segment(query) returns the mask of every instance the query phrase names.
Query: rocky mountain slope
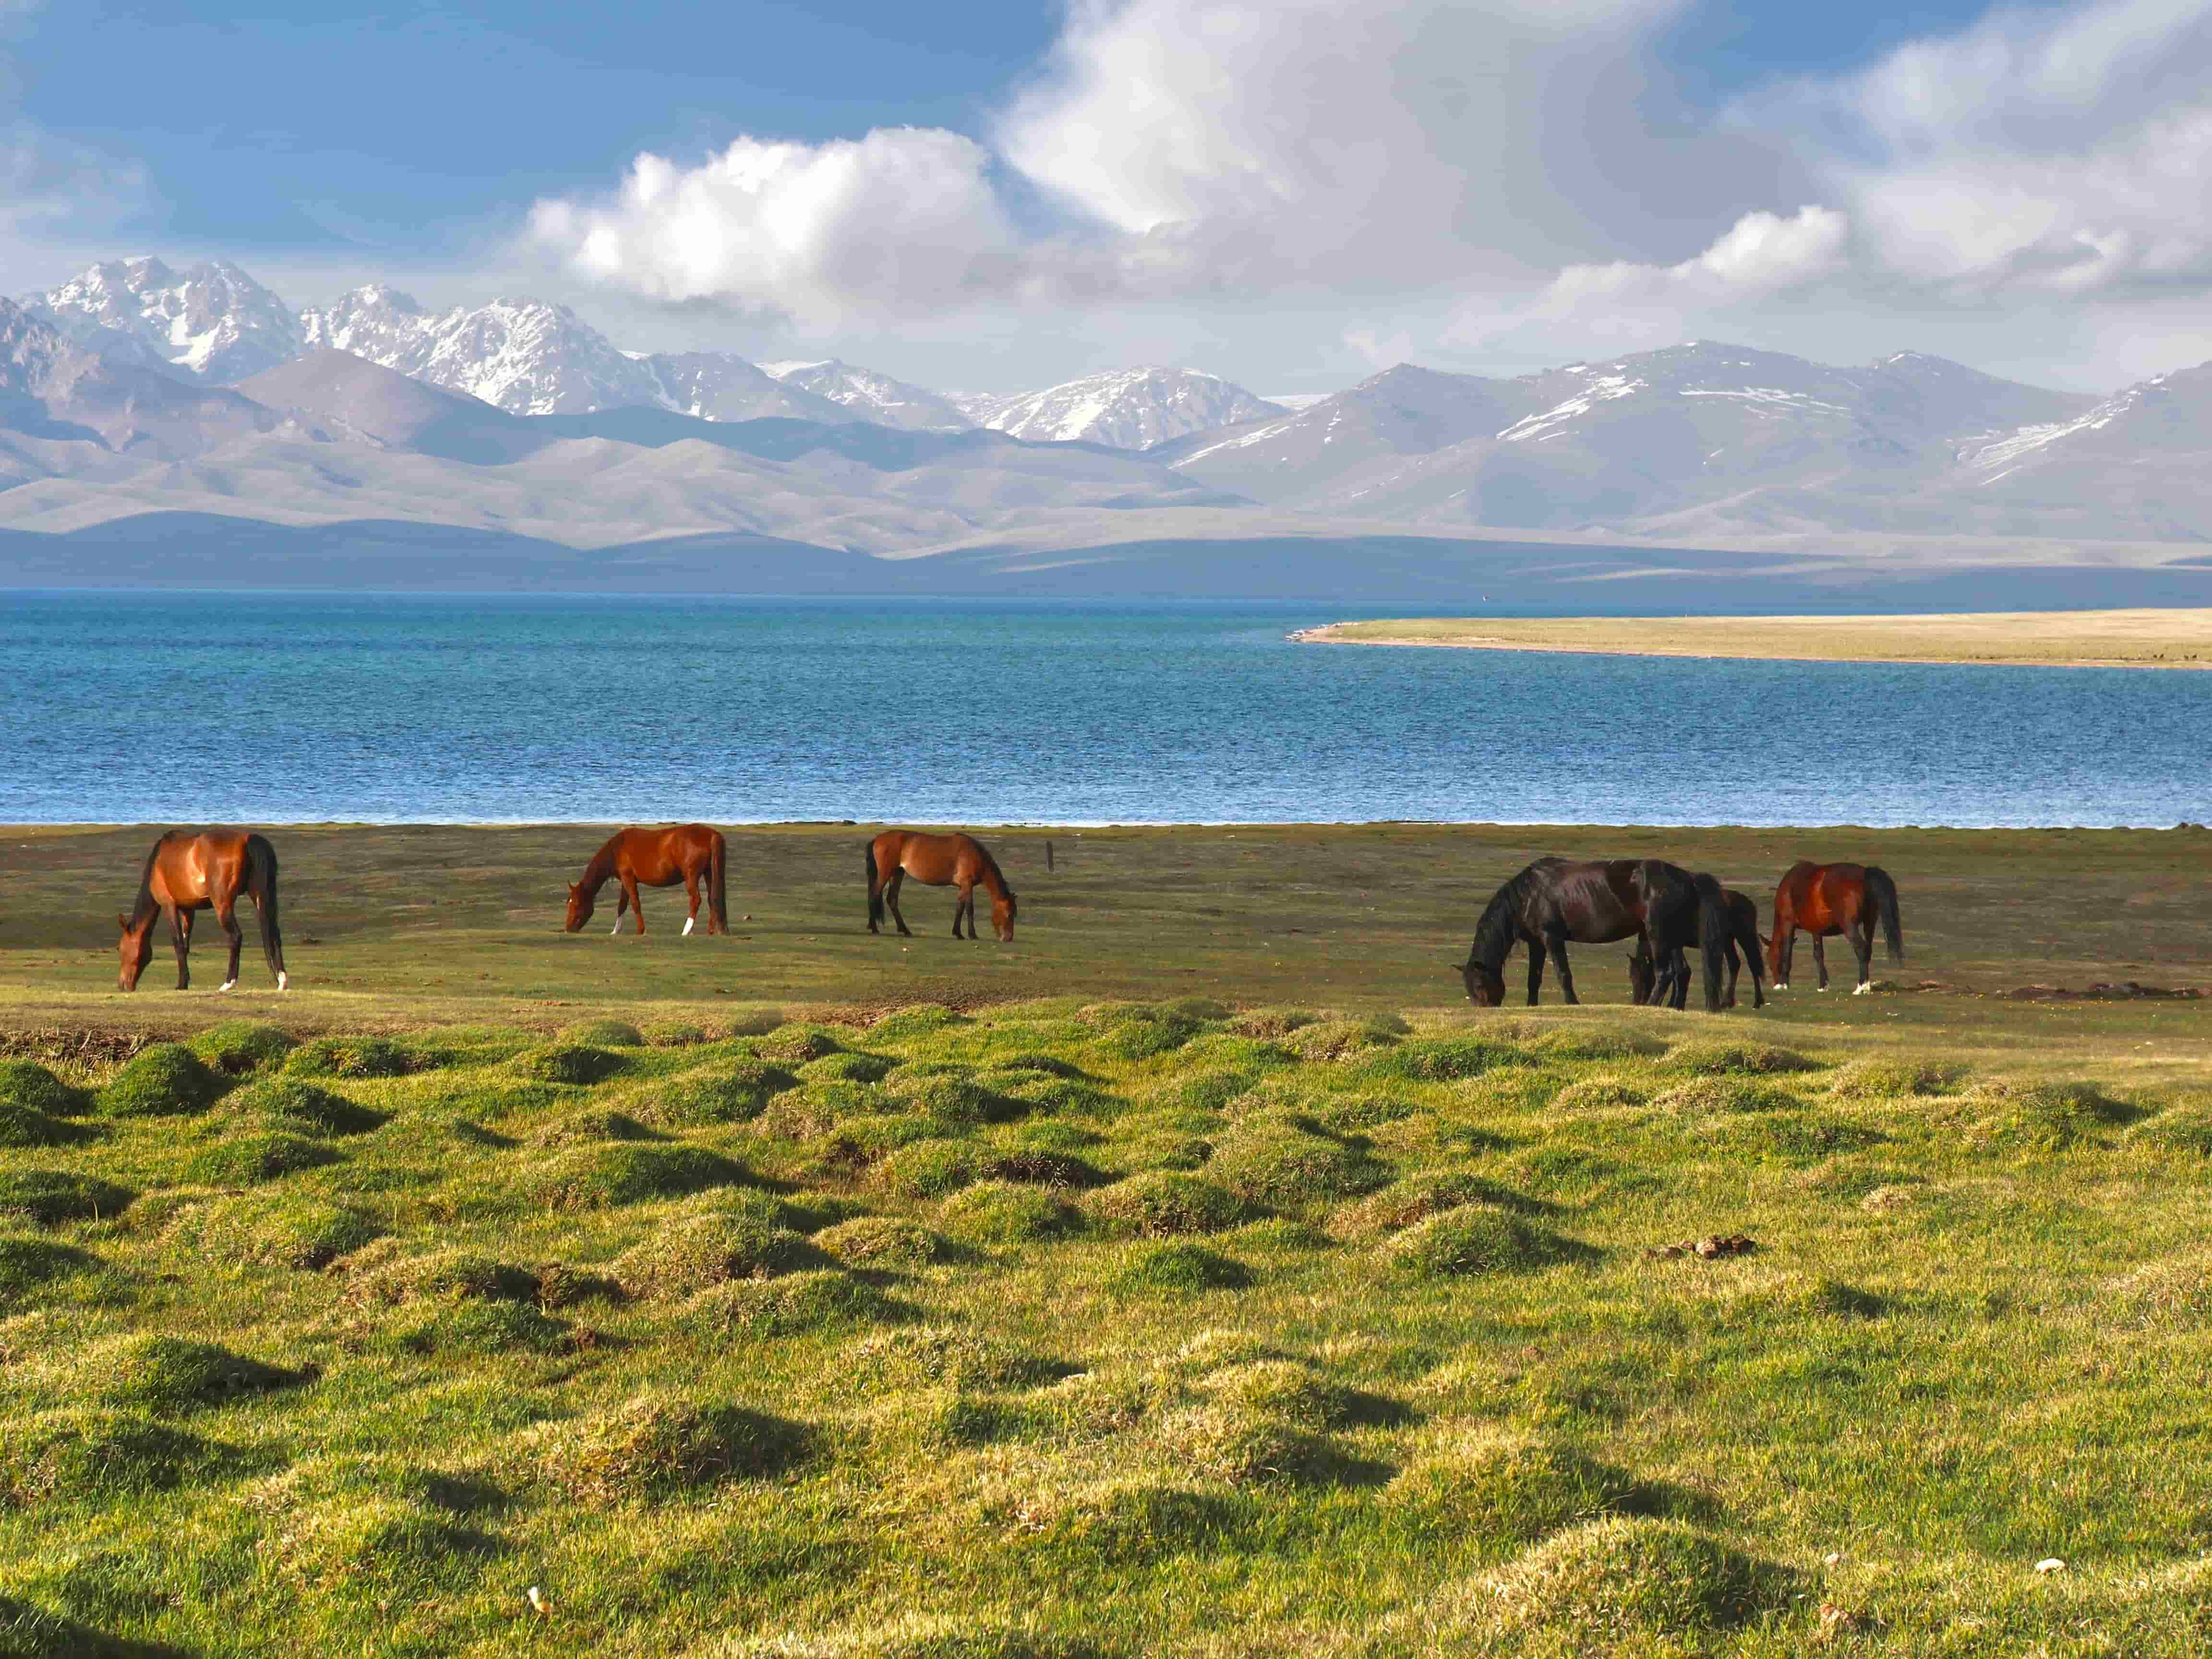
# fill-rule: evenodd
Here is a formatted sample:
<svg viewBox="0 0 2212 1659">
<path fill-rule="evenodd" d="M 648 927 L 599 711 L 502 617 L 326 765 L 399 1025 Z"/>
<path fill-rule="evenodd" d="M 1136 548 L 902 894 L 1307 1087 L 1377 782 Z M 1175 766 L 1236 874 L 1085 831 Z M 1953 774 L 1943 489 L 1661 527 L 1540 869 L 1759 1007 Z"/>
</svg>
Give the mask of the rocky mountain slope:
<svg viewBox="0 0 2212 1659">
<path fill-rule="evenodd" d="M 963 430 L 975 424 L 951 399 L 896 379 L 834 360 L 772 362 L 761 365 L 762 371 L 785 386 L 823 398 L 850 411 L 854 417 L 883 425 L 920 430 Z"/>
<path fill-rule="evenodd" d="M 1281 409 L 1218 377 L 1192 370 L 1146 368 L 1088 376 L 1038 391 L 1003 397 L 974 397 L 959 399 L 961 410 L 975 423 L 1036 441 L 1085 441 L 1139 450 L 1193 434 L 1282 413 Z"/>
<path fill-rule="evenodd" d="M 303 347 L 300 322 L 281 299 L 235 265 L 222 261 L 194 265 L 180 274 L 150 256 L 95 264 L 64 284 L 28 299 L 25 307 L 76 343 L 118 361 L 142 367 L 169 366 L 219 384 L 240 379 L 295 357 Z"/>
</svg>

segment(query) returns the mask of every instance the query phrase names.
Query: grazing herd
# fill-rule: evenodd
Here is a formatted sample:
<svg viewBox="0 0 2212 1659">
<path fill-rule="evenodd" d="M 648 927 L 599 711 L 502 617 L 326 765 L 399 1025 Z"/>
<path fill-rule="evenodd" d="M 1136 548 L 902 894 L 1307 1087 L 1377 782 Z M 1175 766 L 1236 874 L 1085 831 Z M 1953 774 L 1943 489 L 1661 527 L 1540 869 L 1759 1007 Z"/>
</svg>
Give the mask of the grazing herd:
<svg viewBox="0 0 2212 1659">
<path fill-rule="evenodd" d="M 1566 945 L 1637 941 L 1628 963 L 1635 1002 L 1685 1008 L 1693 949 L 1701 960 L 1705 1005 L 1710 1012 L 1735 1006 L 1738 973 L 1749 963 L 1755 1006 L 1763 1006 L 1762 951 L 1777 990 L 1785 989 L 1797 933 L 1810 936 L 1820 990 L 1828 986 L 1822 939 L 1842 934 L 1855 952 L 1858 993 L 1868 991 L 1877 925 L 1893 962 L 1904 954 L 1895 885 L 1882 869 L 1850 864 L 1796 863 L 1777 886 L 1772 935 L 1759 935 L 1756 901 L 1706 875 L 1659 860 L 1574 860 L 1547 856 L 1529 865 L 1502 886 L 1486 906 L 1462 972 L 1470 1001 L 1488 1008 L 1505 1002 L 1504 964 L 1516 945 L 1528 948 L 1528 1003 L 1536 1005 L 1547 959 L 1555 969 L 1565 1000 L 1577 1002 Z M 259 833 L 214 830 L 164 833 L 147 856 L 134 908 L 119 915 L 120 989 L 132 991 L 151 958 L 154 921 L 167 917 L 178 962 L 178 989 L 189 988 L 188 951 L 195 913 L 211 908 L 230 945 L 224 992 L 237 983 L 243 938 L 234 911 L 240 896 L 254 900 L 266 957 L 280 991 L 288 987 L 278 918 L 276 854 Z M 690 904 L 683 933 L 694 932 L 703 893 L 709 934 L 727 933 L 725 836 L 708 825 L 690 823 L 662 829 L 625 828 L 601 846 L 568 890 L 564 930 L 574 933 L 588 921 L 608 880 L 619 884 L 614 932 L 629 914 L 638 934 L 646 933 L 639 889 L 684 884 Z M 866 848 L 868 932 L 877 933 L 887 913 L 900 934 L 911 936 L 897 902 L 904 879 L 957 889 L 953 937 L 976 939 L 975 888 L 990 894 L 994 935 L 1012 940 L 1018 901 L 994 857 L 972 836 L 892 830 L 877 836 Z"/>
</svg>

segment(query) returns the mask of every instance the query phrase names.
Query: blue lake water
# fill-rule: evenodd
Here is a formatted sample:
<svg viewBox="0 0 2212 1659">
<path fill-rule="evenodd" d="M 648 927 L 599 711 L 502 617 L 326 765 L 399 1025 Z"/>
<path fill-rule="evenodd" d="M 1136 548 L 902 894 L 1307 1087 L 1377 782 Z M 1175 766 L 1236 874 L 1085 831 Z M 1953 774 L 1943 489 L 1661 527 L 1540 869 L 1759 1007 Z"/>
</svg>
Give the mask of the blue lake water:
<svg viewBox="0 0 2212 1659">
<path fill-rule="evenodd" d="M 103 593 L 0 592 L 0 822 L 867 820 L 981 823 L 1418 820 L 1741 824 L 2162 825 L 2212 818 L 2212 673 L 1672 659 L 1295 645 L 1288 630 L 1361 612 L 1339 606 Z"/>
</svg>

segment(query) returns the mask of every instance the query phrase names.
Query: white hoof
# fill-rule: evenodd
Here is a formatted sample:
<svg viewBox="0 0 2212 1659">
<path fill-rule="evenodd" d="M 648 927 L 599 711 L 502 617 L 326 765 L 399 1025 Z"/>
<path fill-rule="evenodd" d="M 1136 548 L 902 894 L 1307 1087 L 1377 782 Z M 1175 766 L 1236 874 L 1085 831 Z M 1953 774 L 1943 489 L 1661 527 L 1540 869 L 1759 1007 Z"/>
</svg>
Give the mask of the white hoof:
<svg viewBox="0 0 2212 1659">
<path fill-rule="evenodd" d="M 683 935 L 689 936 L 694 930 L 696 918 L 687 918 L 683 929 Z"/>
<path fill-rule="evenodd" d="M 621 927 L 621 918 L 618 916 L 614 925 L 610 930 L 610 936 L 619 933 Z"/>
<path fill-rule="evenodd" d="M 1782 992 L 1786 991 L 1790 988 L 1786 981 L 1776 981 L 1771 988 L 1775 992 Z"/>
<path fill-rule="evenodd" d="M 1871 990 L 1871 983 L 1863 982 L 1856 987 L 1852 994 L 1858 995 L 1869 994 Z"/>
<path fill-rule="evenodd" d="M 227 993 L 233 989 L 236 982 L 234 979 L 226 981 L 218 987 L 219 993 Z"/>
<path fill-rule="evenodd" d="M 280 972 L 277 976 L 277 988 L 281 993 L 288 989 L 289 982 L 289 976 L 287 973 Z"/>
</svg>

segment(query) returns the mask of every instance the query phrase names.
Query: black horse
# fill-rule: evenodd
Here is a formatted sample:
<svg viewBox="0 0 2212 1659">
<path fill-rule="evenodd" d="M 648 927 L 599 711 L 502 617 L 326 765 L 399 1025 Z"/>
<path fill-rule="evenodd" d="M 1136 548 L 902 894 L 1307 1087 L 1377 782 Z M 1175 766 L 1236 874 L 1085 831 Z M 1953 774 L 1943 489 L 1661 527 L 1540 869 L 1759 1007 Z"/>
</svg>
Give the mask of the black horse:
<svg viewBox="0 0 2212 1659">
<path fill-rule="evenodd" d="M 1529 948 L 1528 1003 L 1536 1005 L 1547 951 L 1556 963 L 1564 997 L 1570 1005 L 1577 1002 L 1565 946 L 1569 942 L 1601 944 L 1636 937 L 1642 953 L 1658 964 L 1662 983 L 1672 988 L 1676 1008 L 1684 1006 L 1690 975 L 1685 951 L 1694 944 L 1703 949 L 1707 1011 L 1719 1011 L 1725 941 L 1729 931 L 1719 884 L 1661 860 L 1572 861 L 1549 856 L 1536 860 L 1501 887 L 1486 906 L 1462 971 L 1470 1001 L 1480 1006 L 1500 1006 L 1505 999 L 1502 968 L 1517 942 Z"/>
<path fill-rule="evenodd" d="M 1765 942 L 1758 933 L 1756 901 L 1737 890 L 1722 890 L 1729 926 L 1725 948 L 1728 976 L 1721 1006 L 1731 1009 L 1736 1006 L 1736 988 L 1742 963 L 1749 962 L 1754 985 L 1754 1008 L 1764 1007 L 1761 957 Z M 1656 978 L 1650 958 L 1640 951 L 1627 959 L 1633 1001 L 1643 1004 L 1656 1000 Z"/>
</svg>

